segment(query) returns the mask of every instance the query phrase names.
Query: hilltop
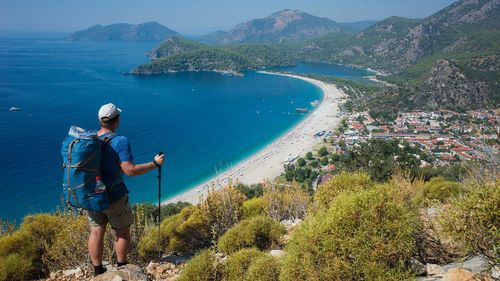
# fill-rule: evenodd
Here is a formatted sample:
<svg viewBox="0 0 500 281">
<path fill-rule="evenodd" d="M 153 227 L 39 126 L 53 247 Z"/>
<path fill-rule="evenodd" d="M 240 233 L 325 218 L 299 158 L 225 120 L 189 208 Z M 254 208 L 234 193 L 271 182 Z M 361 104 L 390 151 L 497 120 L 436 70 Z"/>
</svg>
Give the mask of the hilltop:
<svg viewBox="0 0 500 281">
<path fill-rule="evenodd" d="M 273 42 L 277 42 L 285 40 L 300 40 L 318 37 L 331 32 L 355 32 L 360 31 L 377 22 L 375 21 L 367 21 L 352 23 L 338 23 L 329 19 L 314 16 L 299 10 L 292 10 L 288 9 L 286 10 L 278 11 L 267 17 L 258 19 L 254 19 L 237 25 L 232 29 L 227 32 L 222 31 L 218 31 L 204 35 L 199 41 L 206 43 L 222 45 L 231 44 L 252 43 Z"/>
<path fill-rule="evenodd" d="M 239 73 L 246 70 L 253 70 L 268 67 L 287 66 L 295 63 L 288 51 L 283 47 L 278 45 L 264 44 L 249 44 L 225 46 L 209 46 L 181 37 L 174 37 L 166 40 L 148 53 L 152 60 L 150 63 L 141 65 L 134 69 L 131 73 L 142 75 L 188 71 L 205 71 L 222 72 Z"/>
<path fill-rule="evenodd" d="M 408 96 L 409 107 L 413 108 L 428 109 L 445 108 L 455 110 L 462 110 L 470 108 L 496 107 L 500 100 L 500 88 L 497 81 L 500 76 L 500 20 L 499 0 L 483 0 L 479 1 L 461 0 L 438 12 L 424 19 L 411 19 L 399 17 L 390 17 L 361 32 L 353 35 L 339 34 L 329 34 L 305 43 L 298 51 L 300 57 L 306 60 L 345 64 L 374 68 L 389 73 L 390 76 L 382 78 L 401 87 L 396 91 Z M 439 72 L 439 79 L 433 76 Z"/>
<path fill-rule="evenodd" d="M 69 35 L 68 39 L 73 41 L 78 40 L 94 40 L 98 41 L 115 40 L 137 41 L 158 40 L 162 40 L 168 37 L 179 36 L 179 33 L 156 22 L 148 22 L 136 25 L 124 23 L 118 23 L 105 26 L 99 25 L 95 25 L 84 30 L 78 31 Z"/>
</svg>

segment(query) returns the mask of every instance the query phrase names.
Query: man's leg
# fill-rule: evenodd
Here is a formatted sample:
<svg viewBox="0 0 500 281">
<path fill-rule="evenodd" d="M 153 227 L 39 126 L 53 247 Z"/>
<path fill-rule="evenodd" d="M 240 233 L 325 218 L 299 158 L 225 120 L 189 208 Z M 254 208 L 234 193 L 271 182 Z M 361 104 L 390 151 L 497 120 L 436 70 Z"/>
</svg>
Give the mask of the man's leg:
<svg viewBox="0 0 500 281">
<path fill-rule="evenodd" d="M 92 263 L 94 267 L 94 277 L 107 271 L 103 266 L 102 263 L 103 254 L 104 238 L 106 228 L 106 224 L 102 226 L 91 226 L 89 238 L 88 243 L 88 248 Z"/>
<path fill-rule="evenodd" d="M 129 249 L 131 241 L 130 226 L 127 227 L 116 232 L 115 250 L 117 258 L 118 265 L 123 265 L 127 263 L 127 256 Z"/>
</svg>

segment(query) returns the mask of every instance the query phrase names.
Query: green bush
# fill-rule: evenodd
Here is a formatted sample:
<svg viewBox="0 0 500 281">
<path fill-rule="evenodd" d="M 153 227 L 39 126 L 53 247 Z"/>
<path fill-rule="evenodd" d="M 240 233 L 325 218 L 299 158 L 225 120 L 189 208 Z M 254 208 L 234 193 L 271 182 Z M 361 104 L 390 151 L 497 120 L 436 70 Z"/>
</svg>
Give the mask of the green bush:
<svg viewBox="0 0 500 281">
<path fill-rule="evenodd" d="M 326 147 L 321 147 L 318 151 L 318 155 L 322 157 L 327 156 L 329 153 Z"/>
<path fill-rule="evenodd" d="M 340 193 L 347 190 L 354 191 L 359 191 L 367 189 L 373 186 L 373 182 L 371 181 L 370 176 L 366 173 L 359 172 L 355 173 L 347 173 L 343 172 L 333 177 L 330 181 L 320 186 L 319 186 L 314 198 L 314 204 L 316 208 L 321 209 L 329 208 L 332 201 L 335 200 L 336 196 Z"/>
<path fill-rule="evenodd" d="M 311 160 L 313 159 L 313 153 L 311 152 L 307 152 L 306 155 L 306 159 Z"/>
<path fill-rule="evenodd" d="M 304 166 L 306 163 L 305 159 L 301 158 L 298 158 L 297 160 L 297 164 L 300 166 Z"/>
<path fill-rule="evenodd" d="M 276 258 L 269 255 L 259 256 L 253 261 L 248 269 L 246 276 L 246 281 L 278 281 L 280 273 L 280 264 Z"/>
<path fill-rule="evenodd" d="M 164 219 L 172 215 L 179 214 L 182 209 L 191 205 L 190 203 L 186 202 L 178 201 L 180 202 L 166 204 L 161 206 L 161 218 Z M 134 213 L 136 213 L 138 208 L 142 208 L 143 215 L 149 220 L 156 222 L 158 221 L 158 206 L 154 204 L 148 203 L 143 203 L 139 204 L 135 204 L 133 207 Z"/>
<path fill-rule="evenodd" d="M 221 251 L 227 254 L 231 254 L 238 251 L 243 248 L 248 248 L 255 247 L 261 250 L 269 249 L 273 244 L 277 244 L 280 237 L 286 233 L 284 226 L 269 217 L 262 216 L 258 216 L 242 221 L 226 232 L 219 240 L 218 245 Z"/>
<path fill-rule="evenodd" d="M 262 215 L 264 212 L 265 202 L 263 198 L 259 197 L 255 197 L 251 199 L 244 201 L 242 205 L 243 213 L 243 218 L 246 219 L 257 216 Z"/>
<path fill-rule="evenodd" d="M 461 188 L 459 183 L 450 181 L 446 181 L 443 177 L 435 177 L 425 184 L 423 191 L 423 195 L 425 199 L 432 200 L 436 200 L 443 203 L 447 202 L 450 197 L 454 197 L 459 195 Z"/>
<path fill-rule="evenodd" d="M 33 264 L 31 259 L 20 254 L 13 253 L 7 256 L 4 256 L 0 262 L 0 280 L 4 281 L 17 280 L 28 280 L 33 276 L 31 272 L 34 270 Z"/>
<path fill-rule="evenodd" d="M 247 249 L 243 249 L 229 256 L 226 263 L 225 268 L 226 281 L 240 281 L 245 280 L 247 272 L 251 265 L 253 261 L 261 257 L 266 256 L 266 254 L 254 248 Z"/>
<path fill-rule="evenodd" d="M 161 222 L 160 231 L 160 242 L 163 250 L 170 253 L 187 254 L 191 254 L 210 245 L 211 239 L 210 227 L 206 218 L 198 206 L 191 206 L 185 208 L 178 214 L 168 217 Z M 139 255 L 145 260 L 153 258 L 157 255 L 157 242 L 158 236 L 157 231 L 157 227 L 153 226 L 148 229 L 140 241 L 138 247 Z"/>
<path fill-rule="evenodd" d="M 263 192 L 263 186 L 261 183 L 249 185 L 241 184 L 243 183 L 238 183 L 235 187 L 236 189 L 242 193 L 249 199 L 251 199 L 255 197 L 259 197 L 262 196 Z"/>
<path fill-rule="evenodd" d="M 329 209 L 324 210 L 309 217 L 300 225 L 286 248 L 287 254 L 284 259 L 281 277 L 282 281 L 297 280 L 406 280 L 411 277 L 404 266 L 412 256 L 415 248 L 415 233 L 419 227 L 418 212 L 407 202 L 407 198 L 396 184 L 390 183 L 367 189 L 349 190 L 342 192 L 336 196 Z M 362 179 L 367 175 L 359 175 Z"/>
<path fill-rule="evenodd" d="M 495 182 L 488 182 L 477 184 L 467 186 L 467 192 L 464 196 L 453 198 L 445 211 L 442 212 L 439 218 L 440 223 L 443 227 L 444 232 L 451 238 L 463 246 L 465 251 L 476 253 L 480 253 L 493 259 L 498 265 L 500 261 L 500 179 Z"/>
<path fill-rule="evenodd" d="M 209 249 L 201 251 L 195 256 L 189 260 L 184 268 L 181 272 L 178 281 L 209 281 L 220 280 L 220 276 L 219 276 L 216 263 L 215 252 Z"/>
<path fill-rule="evenodd" d="M 320 159 L 320 163 L 323 167 L 324 166 L 328 165 L 329 161 L 328 157 L 324 157 Z"/>
<path fill-rule="evenodd" d="M 47 266 L 43 263 L 42 259 L 45 254 L 46 248 L 51 245 L 55 235 L 59 229 L 63 226 L 63 222 L 59 216 L 46 214 L 37 214 L 39 215 L 26 216 L 19 229 L 11 234 L 3 235 L 0 239 L 0 281 L 8 280 L 11 281 L 32 279 L 45 276 L 48 272 Z"/>
</svg>

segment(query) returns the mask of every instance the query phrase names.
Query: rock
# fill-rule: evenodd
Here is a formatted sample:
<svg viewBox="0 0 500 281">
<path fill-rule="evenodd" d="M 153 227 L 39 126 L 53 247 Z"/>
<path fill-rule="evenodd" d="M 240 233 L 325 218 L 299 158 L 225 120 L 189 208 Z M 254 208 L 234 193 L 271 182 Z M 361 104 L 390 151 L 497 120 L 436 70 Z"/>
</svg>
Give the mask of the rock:
<svg viewBox="0 0 500 281">
<path fill-rule="evenodd" d="M 491 270 L 491 274 L 492 278 L 494 278 L 496 280 L 500 280 L 500 266 L 494 266 Z"/>
<path fill-rule="evenodd" d="M 274 257 L 282 257 L 286 255 L 286 252 L 282 250 L 271 250 L 269 254 Z"/>
<path fill-rule="evenodd" d="M 77 269 L 67 270 L 63 271 L 63 275 L 66 277 L 75 276 L 75 277 L 79 277 L 83 276 L 83 272 L 81 268 L 79 267 L 75 268 Z"/>
<path fill-rule="evenodd" d="M 475 280 L 474 276 L 470 271 L 460 268 L 453 268 L 447 271 L 446 273 L 443 277 L 443 281 L 471 281 Z"/>
<path fill-rule="evenodd" d="M 166 263 L 159 264 L 155 262 L 150 262 L 148 266 L 147 265 L 146 270 L 152 280 L 175 280 L 180 272 L 180 271 L 184 266 L 184 264 L 181 264 L 177 265 L 173 263 L 169 262 L 164 262 Z"/>
<path fill-rule="evenodd" d="M 116 268 L 110 271 L 108 271 L 102 274 L 97 276 L 92 279 L 94 281 L 119 281 L 123 280 L 132 281 L 147 281 L 148 279 L 146 275 L 144 274 L 138 266 L 129 264 L 122 267 Z"/>
<path fill-rule="evenodd" d="M 415 259 L 411 259 L 410 262 L 410 267 L 413 272 L 418 276 L 421 276 L 426 274 L 426 266 L 421 262 Z"/>
<path fill-rule="evenodd" d="M 446 271 L 440 266 L 436 264 L 432 264 L 428 263 L 427 265 L 426 263 L 426 269 L 427 275 L 431 276 L 436 275 L 441 275 L 445 273 Z"/>
</svg>

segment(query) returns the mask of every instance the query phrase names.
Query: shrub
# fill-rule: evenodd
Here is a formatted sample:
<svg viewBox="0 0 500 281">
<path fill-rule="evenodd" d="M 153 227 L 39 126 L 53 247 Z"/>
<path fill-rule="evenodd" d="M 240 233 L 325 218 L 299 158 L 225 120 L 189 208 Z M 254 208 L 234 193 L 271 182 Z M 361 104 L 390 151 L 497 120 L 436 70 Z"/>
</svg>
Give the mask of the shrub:
<svg viewBox="0 0 500 281">
<path fill-rule="evenodd" d="M 183 209 L 179 214 L 168 217 L 161 222 L 160 231 L 160 243 L 162 246 L 162 250 L 172 253 L 187 254 L 191 254 L 201 249 L 209 246 L 211 242 L 210 228 L 207 219 L 198 206 L 191 206 Z M 140 256 L 145 260 L 156 257 L 157 253 L 157 242 L 158 236 L 157 231 L 157 227 L 151 227 L 144 232 L 146 233 L 139 243 L 138 250 Z"/>
<path fill-rule="evenodd" d="M 178 281 L 207 281 L 220 280 L 220 278 L 217 270 L 215 252 L 209 249 L 201 251 L 195 256 L 189 260 L 184 268 L 181 272 Z"/>
<path fill-rule="evenodd" d="M 447 181 L 442 177 L 433 177 L 430 181 L 426 183 L 424 187 L 423 194 L 424 198 L 431 200 L 436 200 L 443 203 L 447 202 L 450 197 L 457 196 L 460 192 L 460 184 L 456 182 Z"/>
<path fill-rule="evenodd" d="M 255 197 L 251 199 L 244 201 L 242 205 L 243 213 L 243 218 L 246 219 L 263 214 L 264 213 L 264 209 L 265 203 L 264 199 L 260 197 Z"/>
<path fill-rule="evenodd" d="M 321 147 L 318 151 L 318 155 L 322 157 L 327 156 L 329 153 L 326 147 L 322 146 L 324 147 Z"/>
<path fill-rule="evenodd" d="M 53 243 L 45 249 L 47 251 L 43 258 L 44 262 L 49 268 L 52 271 L 74 268 L 78 267 L 90 269 L 90 264 L 87 258 L 88 252 L 87 244 L 89 233 L 88 217 L 82 215 L 77 216 L 66 215 L 62 217 L 64 219 L 65 223 L 55 236 Z"/>
<path fill-rule="evenodd" d="M 141 211 L 145 219 L 150 220 L 156 222 L 158 221 L 158 206 L 150 203 L 142 203 L 140 204 L 135 204 L 133 207 L 135 214 L 139 209 L 143 209 Z M 192 205 L 187 202 L 178 201 L 180 202 L 166 204 L 161 206 L 161 218 L 163 219 L 169 216 L 179 213 L 182 209 Z"/>
<path fill-rule="evenodd" d="M 241 184 L 243 183 L 238 183 L 235 187 L 236 189 L 242 193 L 249 199 L 251 199 L 255 197 L 261 197 L 263 193 L 263 186 L 261 183 L 249 185 Z"/>
<path fill-rule="evenodd" d="M 328 157 L 324 157 L 320 159 L 320 163 L 323 167 L 324 166 L 328 165 L 329 161 Z"/>
<path fill-rule="evenodd" d="M 467 192 L 464 196 L 451 199 L 450 204 L 447 208 L 441 215 L 439 219 L 445 233 L 455 241 L 460 243 L 464 247 L 465 251 L 480 253 L 495 260 L 496 264 L 500 263 L 500 210 L 500 180 L 496 180 L 467 186 Z"/>
<path fill-rule="evenodd" d="M 415 240 L 414 235 L 419 226 L 417 211 L 404 199 L 397 185 L 391 183 L 368 189 L 363 189 L 355 191 L 348 190 L 338 194 L 332 203 L 330 208 L 308 217 L 299 227 L 287 247 L 287 255 L 284 259 L 281 277 L 283 281 L 294 280 L 406 280 L 411 277 L 403 266 L 411 257 L 415 247 Z"/>
<path fill-rule="evenodd" d="M 278 281 L 280 273 L 280 265 L 277 259 L 269 255 L 259 256 L 253 261 L 248 269 L 246 276 L 246 281 Z"/>
<path fill-rule="evenodd" d="M 25 280 L 45 276 L 48 272 L 47 266 L 43 264 L 42 259 L 47 245 L 51 245 L 54 237 L 58 230 L 62 227 L 63 223 L 60 217 L 54 215 L 42 214 L 37 215 L 26 216 L 19 229 L 11 234 L 3 235 L 0 239 L 0 280 Z"/>
<path fill-rule="evenodd" d="M 206 217 L 211 228 L 213 239 L 215 241 L 231 227 L 237 223 L 238 223 L 242 216 L 242 204 L 246 197 L 239 191 L 230 185 L 220 190 L 209 192 L 206 199 L 202 202 L 200 206 L 204 216 Z"/>
<path fill-rule="evenodd" d="M 268 217 L 258 216 L 250 219 L 244 220 L 229 230 L 219 239 L 218 246 L 224 253 L 229 254 L 236 252 L 241 249 L 255 247 L 261 250 L 269 249 L 273 244 L 277 244 L 280 237 L 286 233 L 285 228 L 278 222 Z"/>
<path fill-rule="evenodd" d="M 263 196 L 265 203 L 265 211 L 268 216 L 278 221 L 287 220 L 291 219 L 292 220 L 304 218 L 307 213 L 307 209 L 309 204 L 309 198 L 305 191 L 301 187 L 296 184 L 293 184 L 288 186 L 269 186 L 266 190 Z"/>
<path fill-rule="evenodd" d="M 307 152 L 306 155 L 306 159 L 311 160 L 313 159 L 313 153 L 311 152 Z"/>
<path fill-rule="evenodd" d="M 298 158 L 297 160 L 297 164 L 300 166 L 304 166 L 306 163 L 305 159 L 301 158 Z"/>
<path fill-rule="evenodd" d="M 245 280 L 246 274 L 252 263 L 252 261 L 256 260 L 257 258 L 265 256 L 266 254 L 254 248 L 250 248 L 248 249 L 243 249 L 229 256 L 226 263 L 225 268 L 225 273 L 228 281 L 238 281 Z"/>
<path fill-rule="evenodd" d="M 335 200 L 335 197 L 342 192 L 347 190 L 354 191 L 359 191 L 364 190 L 373 186 L 373 182 L 371 181 L 370 176 L 366 173 L 359 172 L 355 173 L 347 173 L 343 172 L 333 177 L 330 181 L 320 186 L 319 186 L 314 198 L 314 204 L 315 208 L 320 209 L 326 209 L 330 206 L 332 201 Z"/>
</svg>

